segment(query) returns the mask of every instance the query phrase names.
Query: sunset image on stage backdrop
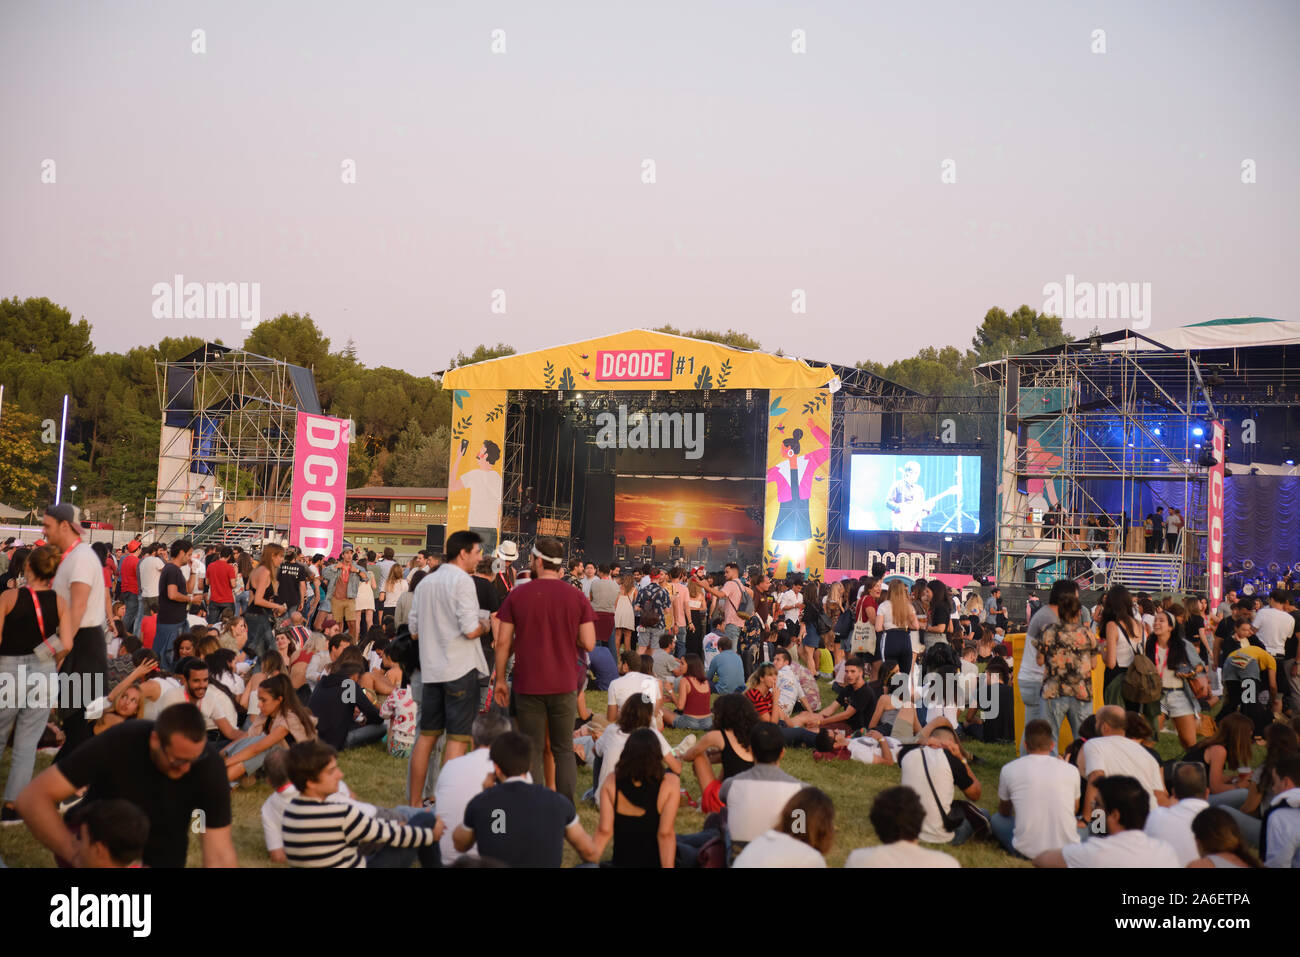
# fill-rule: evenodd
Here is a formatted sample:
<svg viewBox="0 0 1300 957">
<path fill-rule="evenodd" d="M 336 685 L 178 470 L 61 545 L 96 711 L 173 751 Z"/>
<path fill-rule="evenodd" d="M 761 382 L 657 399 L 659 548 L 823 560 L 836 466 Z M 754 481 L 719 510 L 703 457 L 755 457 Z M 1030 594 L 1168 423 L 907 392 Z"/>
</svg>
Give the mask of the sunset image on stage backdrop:
<svg viewBox="0 0 1300 957">
<path fill-rule="evenodd" d="M 712 546 L 722 548 L 735 536 L 743 553 L 756 554 L 761 552 L 763 528 L 762 523 L 764 486 L 761 480 L 726 480 L 638 478 L 621 477 L 616 480 L 614 536 L 624 536 L 628 545 L 640 545 L 648 535 L 659 545 L 669 545 L 676 536 L 688 550 L 697 547 L 702 538 L 708 538 Z"/>
</svg>

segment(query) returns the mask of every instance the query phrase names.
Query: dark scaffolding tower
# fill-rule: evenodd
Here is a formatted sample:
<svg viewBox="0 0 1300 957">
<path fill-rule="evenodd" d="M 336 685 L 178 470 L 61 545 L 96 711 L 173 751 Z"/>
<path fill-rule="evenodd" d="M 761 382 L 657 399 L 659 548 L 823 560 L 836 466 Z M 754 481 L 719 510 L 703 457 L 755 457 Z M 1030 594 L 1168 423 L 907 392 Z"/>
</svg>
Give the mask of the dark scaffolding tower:
<svg viewBox="0 0 1300 957">
<path fill-rule="evenodd" d="M 1023 356 L 1012 356 L 978 367 L 975 378 L 999 384 L 1000 444 L 995 576 L 1000 584 L 1015 586 L 1043 584 L 1042 576 L 1075 578 L 1097 588 L 1121 583 L 1133 590 L 1176 592 L 1205 588 L 1205 520 L 1207 467 L 1193 430 L 1218 414 L 1192 352 L 1172 350 L 1130 329 Z M 1126 531 L 1129 515 L 1140 528 L 1144 488 L 1163 505 L 1180 509 L 1186 523 L 1173 551 L 1147 554 Z M 1048 521 L 1034 492 L 1041 488 L 1043 499 L 1060 508 Z M 1115 525 L 1099 529 L 1085 523 L 1088 516 L 1106 515 Z M 1046 449 L 1034 436 L 1057 435 Z M 1113 503 L 1117 489 L 1120 513 L 1098 499 Z"/>
<path fill-rule="evenodd" d="M 146 525 L 152 527 L 155 538 L 187 536 L 197 544 L 244 544 L 287 536 L 291 503 L 297 411 L 320 414 L 321 408 L 312 371 L 275 359 L 211 343 L 177 360 L 155 363 L 163 422 L 157 495 L 145 503 Z"/>
</svg>

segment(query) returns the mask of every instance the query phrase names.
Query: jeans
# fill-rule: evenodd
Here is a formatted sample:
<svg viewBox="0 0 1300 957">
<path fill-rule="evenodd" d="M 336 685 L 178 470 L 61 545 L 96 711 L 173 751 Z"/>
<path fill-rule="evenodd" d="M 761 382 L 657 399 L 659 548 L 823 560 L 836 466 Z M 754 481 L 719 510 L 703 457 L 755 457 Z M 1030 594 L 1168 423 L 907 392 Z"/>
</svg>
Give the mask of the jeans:
<svg viewBox="0 0 1300 957">
<path fill-rule="evenodd" d="M 1246 844 L 1257 849 L 1260 841 L 1262 823 L 1261 819 L 1245 814 L 1235 807 L 1222 805 L 1221 809 L 1231 816 L 1236 823 Z M 1213 800 L 1210 805 L 1214 806 Z"/>
<path fill-rule="evenodd" d="M 974 834 L 974 829 L 969 820 L 963 819 L 959 827 L 953 834 L 953 840 L 949 842 L 951 846 L 959 846 L 971 838 Z"/>
<path fill-rule="evenodd" d="M 738 650 L 738 644 L 741 633 L 740 625 L 728 624 L 723 629 L 725 637 L 731 638 L 733 650 Z"/>
<path fill-rule="evenodd" d="M 266 734 L 248 736 L 234 742 L 223 752 L 226 757 L 231 757 L 245 750 L 253 744 L 264 739 Z M 252 775 L 262 766 L 271 749 L 266 749 L 242 761 L 246 773 Z"/>
<path fill-rule="evenodd" d="M 1016 857 L 1024 857 L 1013 847 L 1014 825 L 1014 818 L 996 812 L 991 818 L 991 829 L 994 836 L 1006 851 Z"/>
<path fill-rule="evenodd" d="M 686 641 L 687 629 L 683 627 L 676 628 L 676 641 L 674 649 L 674 655 L 679 658 L 683 658 L 686 650 Z"/>
<path fill-rule="evenodd" d="M 0 708 L 0 756 L 12 730 L 14 734 L 12 759 L 4 791 L 4 802 L 13 802 L 32 778 L 37 747 L 50 715 L 50 704 L 57 703 L 51 700 L 43 707 L 7 706 Z M 33 674 L 52 676 L 55 671 L 53 663 L 42 663 L 36 655 L 0 656 L 0 675 L 10 676 L 15 700 L 22 704 L 37 704 L 40 700 L 29 692 L 28 682 Z M 19 666 L 25 666 L 26 682 L 18 684 Z"/>
<path fill-rule="evenodd" d="M 439 736 L 434 752 L 430 756 L 421 795 L 422 799 L 434 797 L 439 769 L 447 738 L 445 734 Z M 415 727 L 419 728 L 422 718 L 422 694 L 413 694 L 416 705 Z M 422 688 L 421 672 L 417 669 L 411 673 L 409 684 L 410 688 Z M 409 794 L 410 776 L 410 762 L 408 757 L 407 781 Z"/>
<path fill-rule="evenodd" d="M 815 748 L 819 734 L 806 728 L 800 727 L 791 727 L 781 722 L 779 729 L 786 746 Z"/>
<path fill-rule="evenodd" d="M 1236 809 L 1241 807 L 1249 797 L 1249 791 L 1244 787 L 1223 792 L 1209 795 L 1208 802 L 1212 807 L 1229 808 Z"/>
<path fill-rule="evenodd" d="M 386 726 L 381 723 L 355 727 L 348 732 L 343 746 L 344 750 L 362 746 L 381 739 L 386 732 Z"/>
<path fill-rule="evenodd" d="M 252 593 L 246 589 L 235 596 L 235 607 L 237 615 L 244 615 L 252 600 Z"/>
<path fill-rule="evenodd" d="M 138 593 L 124 592 L 123 599 L 125 606 L 123 620 L 130 634 L 139 635 L 138 620 L 140 618 L 141 604 Z"/>
<path fill-rule="evenodd" d="M 1052 730 L 1054 748 L 1059 740 L 1059 732 L 1063 719 L 1068 719 L 1072 736 L 1077 739 L 1080 733 L 1079 729 L 1086 718 L 1092 714 L 1092 701 L 1069 697 L 1060 696 L 1049 699 L 1040 699 L 1040 708 Z M 1026 712 L 1026 725 L 1029 720 Z"/>
<path fill-rule="evenodd" d="M 366 857 L 366 865 L 370 868 L 409 868 L 418 857 L 422 868 L 441 867 L 441 853 L 439 843 L 417 848 L 384 847 Z M 393 809 L 406 818 L 406 825 L 413 827 L 423 827 L 432 829 L 436 824 L 436 815 L 430 811 L 417 811 L 407 806 Z"/>
<path fill-rule="evenodd" d="M 1024 722 L 1026 726 L 1032 720 L 1045 717 L 1041 695 L 1042 679 L 1037 680 L 1020 680 L 1020 692 L 1024 708 Z M 1023 731 L 1022 732 L 1019 748 L 1019 752 L 1021 756 L 1026 754 Z"/>
<path fill-rule="evenodd" d="M 725 830 L 706 827 L 703 831 L 691 834 L 679 834 L 676 839 L 677 847 L 677 867 L 695 867 L 698 860 L 698 850 L 713 839 L 719 837 L 723 839 L 725 847 L 725 853 L 724 860 L 730 860 L 730 841 L 729 836 Z"/>
<path fill-rule="evenodd" d="M 713 724 L 712 716 L 699 717 L 695 717 L 679 714 L 675 714 L 673 720 L 673 726 L 675 729 L 696 731 L 707 731 L 712 730 Z"/>
<path fill-rule="evenodd" d="M 555 765 L 556 792 L 574 802 L 577 772 L 572 737 L 577 710 L 576 690 L 565 693 L 541 695 L 515 694 L 516 719 L 519 731 L 531 739 L 534 747 L 532 771 L 534 782 L 545 782 L 544 748 L 549 733 L 550 746 Z"/>
<path fill-rule="evenodd" d="M 175 663 L 172 654 L 173 644 L 185 626 L 185 622 L 171 624 L 157 624 L 152 649 L 157 655 L 162 669 L 169 672 L 173 671 Z"/>
<path fill-rule="evenodd" d="M 207 620 L 214 625 L 220 622 L 222 615 L 225 611 L 229 611 L 234 615 L 236 606 L 232 603 L 223 603 L 209 602 L 208 609 Z"/>
<path fill-rule="evenodd" d="M 248 633 L 246 648 L 250 653 L 259 658 L 264 657 L 267 652 L 275 648 L 273 623 L 270 616 L 259 614 L 249 614 L 245 617 Z"/>
</svg>

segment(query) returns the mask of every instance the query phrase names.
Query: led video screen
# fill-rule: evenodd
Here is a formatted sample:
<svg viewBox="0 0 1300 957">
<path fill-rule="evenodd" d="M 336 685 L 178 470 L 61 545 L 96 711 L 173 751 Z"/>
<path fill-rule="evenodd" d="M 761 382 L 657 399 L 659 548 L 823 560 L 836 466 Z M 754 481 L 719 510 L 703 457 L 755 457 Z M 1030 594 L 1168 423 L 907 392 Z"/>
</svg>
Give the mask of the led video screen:
<svg viewBox="0 0 1300 957">
<path fill-rule="evenodd" d="M 848 529 L 854 531 L 928 532 L 947 534 L 978 534 L 980 530 L 980 457 L 973 455 L 898 454 L 852 454 L 850 468 L 850 495 Z"/>
</svg>

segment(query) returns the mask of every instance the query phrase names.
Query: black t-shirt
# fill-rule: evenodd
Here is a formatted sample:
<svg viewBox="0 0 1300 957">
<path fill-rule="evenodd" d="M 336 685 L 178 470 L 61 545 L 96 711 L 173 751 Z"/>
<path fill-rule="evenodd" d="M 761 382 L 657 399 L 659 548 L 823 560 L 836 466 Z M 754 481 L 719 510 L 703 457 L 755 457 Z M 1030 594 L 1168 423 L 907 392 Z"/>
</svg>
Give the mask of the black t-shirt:
<svg viewBox="0 0 1300 957">
<path fill-rule="evenodd" d="M 85 800 L 122 798 L 138 806 L 150 820 L 149 839 L 142 858 L 145 866 L 177 868 L 185 866 L 194 809 L 202 810 L 206 828 L 223 828 L 231 825 L 230 788 L 223 759 L 217 750 L 209 748 L 181 779 L 171 779 L 157 769 L 150 754 L 150 736 L 155 723 L 151 721 L 131 720 L 104 731 L 55 763 L 73 786 L 90 786 Z"/>
<path fill-rule="evenodd" d="M 307 580 L 308 574 L 303 566 L 295 562 L 285 562 L 280 567 L 278 573 L 278 601 L 290 609 L 297 608 L 302 601 L 300 583 Z"/>
<path fill-rule="evenodd" d="M 497 785 L 471 799 L 464 812 L 463 825 L 474 831 L 477 851 L 481 857 L 493 859 L 512 867 L 539 868 L 561 868 L 566 829 L 577 817 L 574 806 L 569 799 L 540 785 L 511 781 Z M 512 826 L 511 822 L 523 822 L 522 826 Z"/>
<path fill-rule="evenodd" d="M 177 602 L 168 597 L 170 593 L 170 586 L 174 584 L 181 594 L 188 594 L 188 578 L 186 572 L 172 562 L 167 562 L 161 571 L 159 589 L 159 606 L 157 624 L 176 624 L 185 622 L 187 618 L 188 601 Z"/>
<path fill-rule="evenodd" d="M 847 721 L 847 726 L 854 731 L 862 730 L 870 721 L 874 713 L 876 702 L 876 695 L 868 683 L 864 683 L 861 688 L 856 689 L 846 686 L 837 699 L 842 708 L 846 709 L 851 706 L 855 709 L 853 716 Z"/>
<path fill-rule="evenodd" d="M 503 600 L 499 593 L 496 582 L 473 575 L 473 580 L 480 609 L 493 613 L 498 611 Z M 479 637 L 489 668 L 493 667 L 493 639 L 490 630 Z M 485 675 L 480 683 L 484 685 L 488 679 Z"/>
</svg>

